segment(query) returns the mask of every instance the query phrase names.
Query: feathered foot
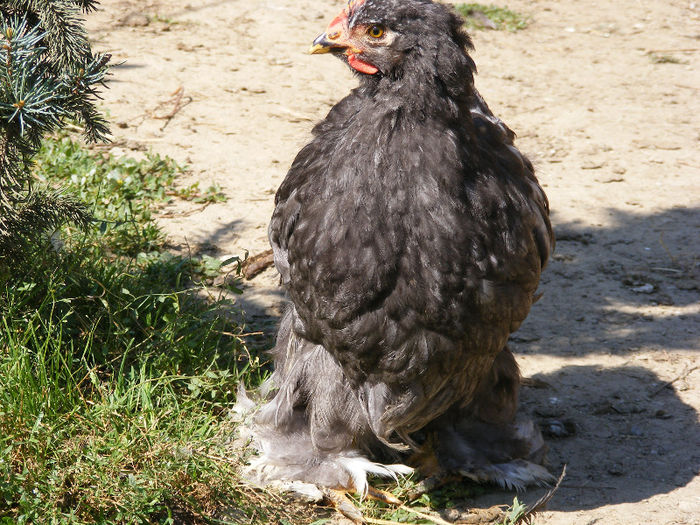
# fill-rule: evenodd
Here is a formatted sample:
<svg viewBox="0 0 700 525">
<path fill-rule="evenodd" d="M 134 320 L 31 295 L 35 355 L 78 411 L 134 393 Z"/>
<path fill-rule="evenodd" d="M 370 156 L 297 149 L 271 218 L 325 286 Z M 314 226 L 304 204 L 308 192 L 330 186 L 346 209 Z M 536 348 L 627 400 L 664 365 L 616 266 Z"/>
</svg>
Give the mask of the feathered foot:
<svg viewBox="0 0 700 525">
<path fill-rule="evenodd" d="M 494 438 L 499 435 L 503 441 L 503 447 L 498 453 L 508 451 L 507 443 L 511 448 L 509 456 L 499 460 L 492 456 L 487 448 L 483 451 L 491 461 L 485 464 L 481 461 L 464 463 L 464 466 L 458 466 L 457 471 L 465 477 L 479 483 L 493 483 L 504 489 L 521 491 L 530 486 L 550 486 L 556 479 L 542 464 L 544 460 L 547 448 L 539 430 L 532 420 L 522 417 L 518 417 L 513 424 L 498 427 L 485 425 L 483 429 L 490 429 L 490 437 Z M 469 444 L 479 447 L 479 441 L 470 441 Z"/>
<path fill-rule="evenodd" d="M 461 478 L 466 478 L 478 483 L 491 483 L 507 490 L 514 489 L 520 491 L 529 486 L 547 486 L 556 480 L 542 465 L 546 448 L 539 430 L 530 419 L 519 417 L 511 424 L 490 424 L 467 417 L 460 419 L 456 416 L 452 421 L 444 420 L 426 440 L 420 451 L 408 460 L 426 477 L 408 495 L 412 501 L 422 495 Z"/>
<path fill-rule="evenodd" d="M 555 479 L 542 465 L 547 448 L 538 427 L 525 415 L 517 413 L 520 378 L 519 371 L 513 355 L 506 346 L 495 358 L 490 373 L 484 377 L 470 403 L 465 407 L 455 406 L 431 423 L 426 429 L 427 438 L 421 450 L 417 455 L 419 470 L 429 476 L 444 471 L 459 474 L 478 483 L 493 483 L 505 489 L 523 490 L 527 486 L 536 485 L 540 486 L 552 483 Z"/>
<path fill-rule="evenodd" d="M 554 476 L 546 470 L 543 466 L 524 460 L 514 460 L 510 462 L 501 464 L 492 464 L 477 469 L 463 470 L 458 471 L 465 477 L 479 483 L 493 483 L 506 490 L 513 490 L 522 491 L 528 486 L 547 486 L 555 480 Z"/>
<path fill-rule="evenodd" d="M 319 487 L 315 484 L 298 481 L 272 481 L 269 486 L 290 495 L 296 499 L 307 503 L 328 504 L 349 519 L 356 523 L 366 523 L 362 513 L 347 495 L 351 493 L 363 493 L 353 486 L 340 489 L 331 489 L 324 487 Z M 393 505 L 399 506 L 404 503 L 391 493 L 366 485 L 363 497 Z"/>
</svg>

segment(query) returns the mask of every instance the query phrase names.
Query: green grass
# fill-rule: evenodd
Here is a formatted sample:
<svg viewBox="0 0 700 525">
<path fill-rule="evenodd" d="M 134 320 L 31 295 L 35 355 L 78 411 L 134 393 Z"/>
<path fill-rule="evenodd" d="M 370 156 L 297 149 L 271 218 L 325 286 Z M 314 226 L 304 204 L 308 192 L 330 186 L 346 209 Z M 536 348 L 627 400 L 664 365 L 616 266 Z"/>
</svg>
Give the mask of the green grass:
<svg viewBox="0 0 700 525">
<path fill-rule="evenodd" d="M 88 152 L 66 136 L 46 142 L 36 163 L 37 177 L 49 186 L 62 185 L 95 206 L 96 226 L 86 234 L 69 227 L 61 230 L 61 249 L 56 250 L 48 240 L 30 258 L 26 266 L 0 282 L 0 523 L 214 523 L 217 512 L 232 506 L 239 517 L 255 523 L 277 522 L 295 515 L 295 507 L 284 504 L 270 505 L 274 498 L 241 482 L 237 470 L 244 460 L 231 447 L 234 426 L 227 414 L 239 382 L 256 386 L 265 374 L 260 358 L 250 353 L 239 334 L 244 330 L 216 314 L 230 305 L 202 300 L 199 293 L 220 272 L 236 268 L 210 258 L 182 258 L 163 251 L 164 236 L 154 221 L 154 210 L 171 198 L 222 199 L 217 189 L 201 192 L 195 187 L 180 188 L 176 183 L 183 170 L 172 161 L 151 154 L 141 161 Z"/>
<path fill-rule="evenodd" d="M 506 8 L 475 3 L 464 3 L 455 5 L 455 9 L 464 16 L 468 27 L 475 29 L 488 29 L 507 30 L 512 32 L 526 28 L 528 24 L 527 18 L 517 13 Z"/>
<path fill-rule="evenodd" d="M 46 142 L 35 159 L 37 180 L 50 185 L 59 185 L 85 202 L 93 205 L 95 214 L 99 220 L 100 238 L 92 237 L 93 241 L 108 245 L 111 252 L 118 255 L 129 255 L 133 256 L 162 248 L 164 237 L 154 221 L 156 210 L 172 199 L 182 199 L 200 203 L 224 202 L 225 197 L 216 185 L 200 191 L 198 183 L 187 186 L 175 185 L 175 179 L 186 171 L 171 159 L 148 153 L 143 161 L 125 157 L 116 158 L 108 153 L 92 153 L 68 136 L 62 136 Z"/>
</svg>

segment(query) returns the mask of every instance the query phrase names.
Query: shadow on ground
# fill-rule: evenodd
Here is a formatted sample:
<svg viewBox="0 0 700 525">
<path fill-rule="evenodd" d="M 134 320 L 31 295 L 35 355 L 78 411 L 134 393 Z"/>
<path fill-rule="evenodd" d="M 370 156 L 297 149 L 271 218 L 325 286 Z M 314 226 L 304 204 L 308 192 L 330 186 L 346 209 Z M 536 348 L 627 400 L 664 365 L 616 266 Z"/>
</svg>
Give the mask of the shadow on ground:
<svg viewBox="0 0 700 525">
<path fill-rule="evenodd" d="M 700 229 L 700 209 L 675 208 L 654 214 L 611 212 L 615 227 L 599 228 L 570 223 L 555 223 L 558 246 L 540 285 L 545 294 L 519 332 L 511 336 L 516 353 L 570 357 L 590 355 L 632 357 L 637 351 L 658 353 L 660 360 L 670 359 L 666 351 L 697 352 L 700 332 L 699 286 L 700 252 L 696 234 Z M 693 376 L 700 372 L 686 364 L 686 375 L 670 387 L 653 372 L 640 366 L 566 366 L 549 374 L 538 374 L 533 377 L 542 388 L 523 388 L 523 408 L 545 427 L 552 422 L 572 422 L 575 435 L 562 439 L 547 438 L 552 472 L 558 472 L 568 463 L 568 474 L 548 509 L 563 511 L 587 510 L 613 504 L 639 502 L 689 484 L 700 472 L 700 431 L 696 409 L 680 400 L 677 390 L 693 389 Z M 501 493 L 487 495 L 474 502 L 478 507 L 510 500 Z M 525 498 L 536 500 L 536 493 Z"/>
<path fill-rule="evenodd" d="M 700 311 L 691 307 L 700 301 L 700 246 L 697 241 L 700 224 L 700 209 L 674 208 L 655 214 L 638 214 L 610 211 L 615 227 L 599 228 L 573 223 L 557 223 L 554 213 L 557 246 L 548 268 L 544 272 L 540 289 L 545 295 L 534 307 L 523 327 L 511 337 L 516 347 L 522 353 L 548 354 L 568 356 L 592 353 L 621 354 L 643 348 L 686 350 L 696 348 L 700 334 Z"/>
<path fill-rule="evenodd" d="M 593 509 L 608 505 L 640 502 L 656 495 L 668 493 L 689 483 L 699 473 L 700 457 L 700 428 L 695 410 L 684 402 L 653 373 L 641 367 L 623 367 L 604 369 L 594 366 L 567 366 L 551 374 L 535 375 L 536 379 L 546 382 L 547 388 L 524 388 L 523 393 L 523 409 L 546 427 L 546 422 L 569 421 L 575 424 L 575 435 L 561 439 L 548 438 L 550 470 L 557 475 L 567 464 L 567 474 L 558 491 L 548 505 L 548 510 L 569 512 Z M 492 505 L 510 502 L 516 494 L 494 491 L 464 503 L 466 507 L 486 508 Z M 518 496 L 521 501 L 532 503 L 543 493 L 544 489 L 534 489 Z"/>
<path fill-rule="evenodd" d="M 549 438 L 551 469 L 556 472 L 568 463 L 568 475 L 548 508 L 567 511 L 596 508 L 604 505 L 641 501 L 657 494 L 667 493 L 690 482 L 698 473 L 700 462 L 700 430 L 695 410 L 681 400 L 673 389 L 664 387 L 665 383 L 649 370 L 634 366 L 605 369 L 594 366 L 567 366 L 549 375 L 534 376 L 552 386 L 542 389 L 524 389 L 524 409 L 532 411 L 541 422 L 557 420 L 573 421 L 576 429 L 574 436 L 562 439 Z"/>
</svg>

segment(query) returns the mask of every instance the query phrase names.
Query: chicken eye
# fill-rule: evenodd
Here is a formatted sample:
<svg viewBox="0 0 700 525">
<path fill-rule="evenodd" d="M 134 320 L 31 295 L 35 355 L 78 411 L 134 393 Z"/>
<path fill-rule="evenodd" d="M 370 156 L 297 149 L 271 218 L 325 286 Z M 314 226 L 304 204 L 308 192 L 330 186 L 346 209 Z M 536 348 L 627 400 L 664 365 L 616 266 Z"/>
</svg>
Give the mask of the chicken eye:
<svg viewBox="0 0 700 525">
<path fill-rule="evenodd" d="M 372 25 L 368 30 L 369 37 L 370 36 L 374 38 L 381 38 L 384 34 L 385 31 L 383 27 L 379 25 Z"/>
</svg>

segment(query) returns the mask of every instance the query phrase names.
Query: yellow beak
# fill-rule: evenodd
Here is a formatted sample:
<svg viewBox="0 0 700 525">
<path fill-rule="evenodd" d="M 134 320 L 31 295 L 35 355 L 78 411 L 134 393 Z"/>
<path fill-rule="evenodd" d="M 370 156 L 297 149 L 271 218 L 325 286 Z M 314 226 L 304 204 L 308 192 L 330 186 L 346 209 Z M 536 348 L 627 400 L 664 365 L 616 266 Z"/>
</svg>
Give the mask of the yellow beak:
<svg viewBox="0 0 700 525">
<path fill-rule="evenodd" d="M 312 54 L 321 54 L 330 52 L 330 47 L 320 44 L 313 44 L 309 49 L 309 53 Z"/>
<path fill-rule="evenodd" d="M 339 32 L 332 35 L 336 38 L 332 39 L 328 38 L 327 33 L 323 33 L 314 40 L 312 45 L 308 52 L 311 54 L 316 54 L 329 53 L 332 48 L 339 48 L 345 47 L 337 41 L 337 37 L 339 36 Z"/>
</svg>

